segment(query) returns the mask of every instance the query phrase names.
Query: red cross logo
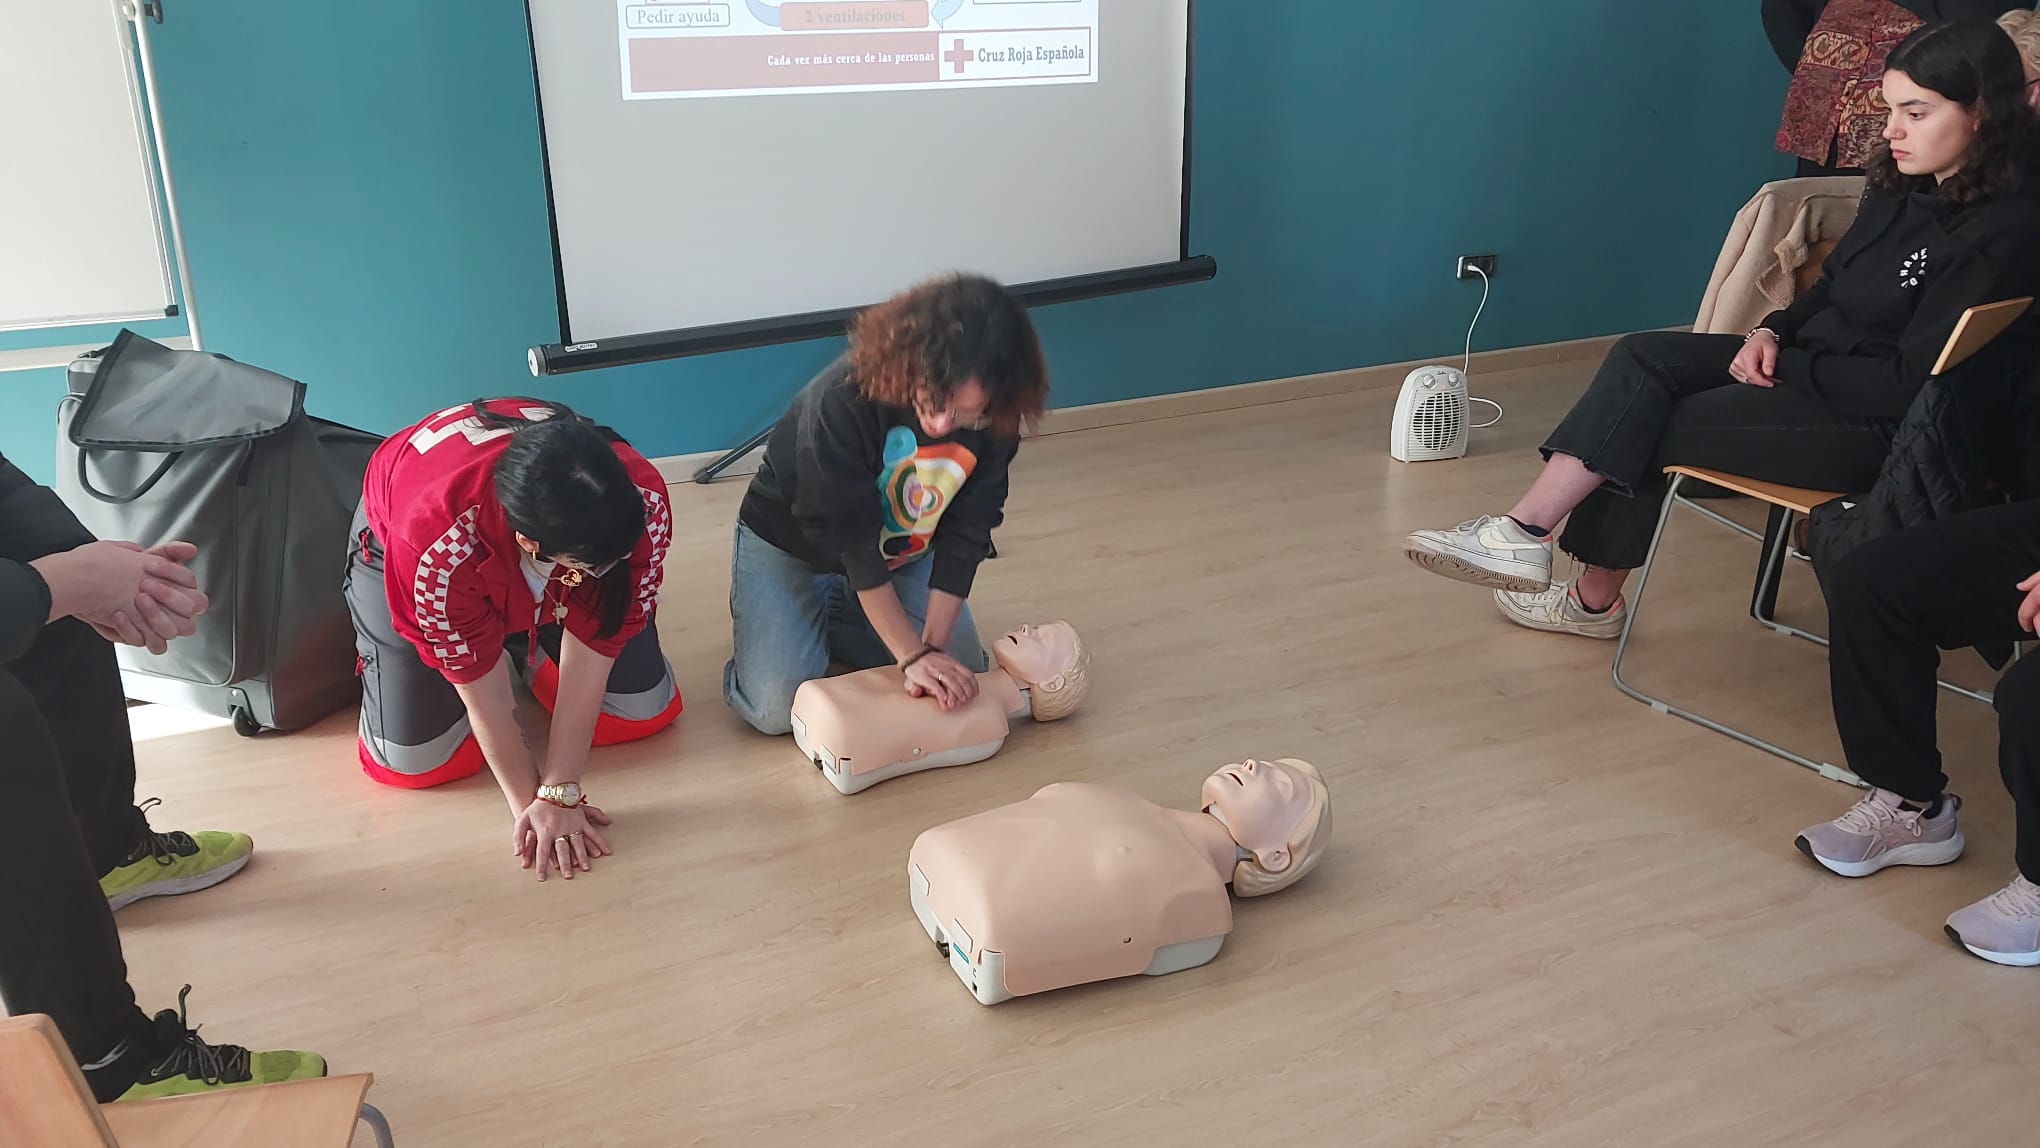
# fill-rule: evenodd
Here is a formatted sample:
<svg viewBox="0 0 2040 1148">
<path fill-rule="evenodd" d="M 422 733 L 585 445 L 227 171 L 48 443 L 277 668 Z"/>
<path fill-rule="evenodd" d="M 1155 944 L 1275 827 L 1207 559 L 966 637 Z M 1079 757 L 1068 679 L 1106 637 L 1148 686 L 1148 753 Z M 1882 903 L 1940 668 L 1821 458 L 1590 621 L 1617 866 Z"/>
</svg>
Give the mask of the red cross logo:
<svg viewBox="0 0 2040 1148">
<path fill-rule="evenodd" d="M 964 74 L 966 63 L 972 58 L 972 54 L 965 48 L 963 40 L 959 38 L 953 41 L 953 49 L 943 54 L 943 58 L 953 64 L 953 74 Z"/>
</svg>

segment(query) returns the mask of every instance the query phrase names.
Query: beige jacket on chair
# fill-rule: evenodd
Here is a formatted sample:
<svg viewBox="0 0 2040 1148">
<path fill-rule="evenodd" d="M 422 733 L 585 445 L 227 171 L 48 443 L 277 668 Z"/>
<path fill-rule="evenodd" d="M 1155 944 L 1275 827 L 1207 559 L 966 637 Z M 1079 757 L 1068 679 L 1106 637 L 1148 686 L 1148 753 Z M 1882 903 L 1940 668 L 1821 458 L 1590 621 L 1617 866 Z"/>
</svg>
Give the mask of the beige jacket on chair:
<svg viewBox="0 0 2040 1148">
<path fill-rule="evenodd" d="M 1695 332 L 1743 335 L 1775 310 L 1788 306 L 1801 288 L 1819 274 L 1819 262 L 1854 221 L 1866 185 L 1862 176 L 1790 179 L 1765 184 L 1738 213 L 1721 250 L 1694 324 Z"/>
</svg>

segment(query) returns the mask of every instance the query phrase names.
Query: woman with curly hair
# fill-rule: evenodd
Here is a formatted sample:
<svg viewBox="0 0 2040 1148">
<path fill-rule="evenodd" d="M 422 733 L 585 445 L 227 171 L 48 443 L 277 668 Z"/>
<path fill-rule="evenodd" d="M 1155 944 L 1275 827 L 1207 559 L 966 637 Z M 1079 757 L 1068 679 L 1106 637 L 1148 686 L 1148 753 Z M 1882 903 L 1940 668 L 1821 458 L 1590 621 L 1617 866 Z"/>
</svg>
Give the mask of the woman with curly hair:
<svg viewBox="0 0 2040 1148">
<path fill-rule="evenodd" d="M 1828 490 L 1863 490 L 1875 481 L 1900 423 L 1963 311 L 1975 305 L 2040 293 L 2040 170 L 2036 170 L 2036 118 L 2024 99 L 2025 77 L 2010 36 L 1990 22 L 1932 25 L 1903 40 L 1888 59 L 1881 90 L 1889 107 L 1884 146 L 1870 163 L 1865 203 L 1810 290 L 1744 337 L 1671 331 L 1627 336 L 1616 344 L 1586 392 L 1541 448 L 1546 466 L 1507 515 L 1481 517 L 1452 529 L 1416 531 L 1404 543 L 1410 559 L 1445 576 L 1492 588 L 1503 616 L 1527 628 L 1599 638 L 1619 637 L 1625 623 L 1624 581 L 1646 556 L 1667 487 L 1663 469 L 1673 464 L 1718 468 L 1764 481 Z M 1552 530 L 1566 521 L 1561 547 L 1583 567 L 1576 581 L 1552 583 Z"/>
<path fill-rule="evenodd" d="M 764 459 L 744 498 L 735 531 L 730 602 L 735 652 L 725 670 L 727 704 L 763 733 L 788 734 L 794 693 L 803 682 L 825 676 L 832 662 L 855 669 L 900 665 L 909 692 L 950 710 L 971 701 L 988 660 L 967 605 L 977 567 L 990 550 L 992 532 L 1003 520 L 1009 469 L 1022 435 L 1045 411 L 1049 382 L 1039 341 L 1024 306 L 998 284 L 980 277 L 952 276 L 925 283 L 861 313 L 851 325 L 849 350 L 804 388 L 768 437 Z"/>
</svg>

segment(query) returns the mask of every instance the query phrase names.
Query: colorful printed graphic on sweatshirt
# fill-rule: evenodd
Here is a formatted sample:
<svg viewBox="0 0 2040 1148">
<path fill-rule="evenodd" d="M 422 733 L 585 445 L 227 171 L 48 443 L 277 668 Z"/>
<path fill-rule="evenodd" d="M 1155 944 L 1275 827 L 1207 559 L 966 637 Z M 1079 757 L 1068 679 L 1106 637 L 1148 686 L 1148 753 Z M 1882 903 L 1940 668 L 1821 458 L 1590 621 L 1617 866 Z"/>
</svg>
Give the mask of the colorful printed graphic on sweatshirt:
<svg viewBox="0 0 2040 1148">
<path fill-rule="evenodd" d="M 977 465 L 977 455 L 958 442 L 919 445 L 915 432 L 909 427 L 894 427 L 886 436 L 879 482 L 884 504 L 884 519 L 881 526 L 880 549 L 890 568 L 896 570 L 928 551 L 942 514 L 954 501 Z"/>
</svg>

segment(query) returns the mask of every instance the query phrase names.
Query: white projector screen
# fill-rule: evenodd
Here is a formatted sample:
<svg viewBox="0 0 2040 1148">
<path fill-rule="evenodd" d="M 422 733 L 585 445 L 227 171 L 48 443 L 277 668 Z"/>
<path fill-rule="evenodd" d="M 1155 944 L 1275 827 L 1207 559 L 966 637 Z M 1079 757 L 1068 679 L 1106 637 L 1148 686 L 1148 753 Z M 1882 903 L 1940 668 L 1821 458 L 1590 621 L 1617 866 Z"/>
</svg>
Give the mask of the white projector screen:
<svg viewBox="0 0 2040 1148">
<path fill-rule="evenodd" d="M 554 0 L 528 0 L 561 287 L 562 336 L 571 344 L 775 321 L 864 306 L 930 275 L 955 269 L 986 274 L 1017 287 L 1184 261 L 1189 0 Z"/>
<path fill-rule="evenodd" d="M 0 155 L 9 162 L 0 181 L 0 331 L 134 321 L 173 315 L 175 297 L 130 35 L 112 0 L 6 0 L 0 3 Z"/>
</svg>

